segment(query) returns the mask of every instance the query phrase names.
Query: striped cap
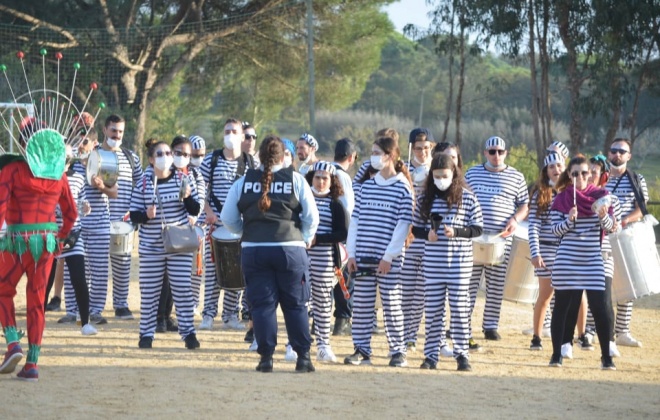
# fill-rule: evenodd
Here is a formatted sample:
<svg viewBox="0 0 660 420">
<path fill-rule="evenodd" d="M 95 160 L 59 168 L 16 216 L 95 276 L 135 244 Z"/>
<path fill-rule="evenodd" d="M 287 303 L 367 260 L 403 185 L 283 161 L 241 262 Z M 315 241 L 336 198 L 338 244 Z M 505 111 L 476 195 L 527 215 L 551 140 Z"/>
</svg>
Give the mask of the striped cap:
<svg viewBox="0 0 660 420">
<path fill-rule="evenodd" d="M 192 144 L 192 149 L 195 150 L 206 149 L 205 141 L 202 137 L 195 135 L 194 135 L 189 138 Z"/>
<path fill-rule="evenodd" d="M 309 146 L 315 149 L 318 149 L 319 145 L 317 141 L 312 135 L 307 133 L 303 133 L 300 137 L 300 140 L 304 140 Z"/>
<path fill-rule="evenodd" d="M 336 168 L 331 162 L 323 161 L 319 161 L 314 164 L 314 165 L 312 169 L 314 171 L 327 171 L 331 176 L 336 174 Z"/>
<path fill-rule="evenodd" d="M 546 150 L 550 152 L 557 152 L 561 154 L 564 158 L 565 159 L 569 157 L 569 150 L 567 146 L 561 142 L 555 140 Z"/>
<path fill-rule="evenodd" d="M 544 167 L 546 167 L 550 165 L 550 164 L 563 163 L 565 162 L 564 158 L 557 153 L 555 152 L 550 152 L 544 159 Z"/>
<path fill-rule="evenodd" d="M 497 136 L 493 136 L 486 140 L 485 144 L 485 148 L 488 149 L 494 147 L 501 147 L 502 149 L 506 149 L 505 142 L 503 139 Z"/>
</svg>

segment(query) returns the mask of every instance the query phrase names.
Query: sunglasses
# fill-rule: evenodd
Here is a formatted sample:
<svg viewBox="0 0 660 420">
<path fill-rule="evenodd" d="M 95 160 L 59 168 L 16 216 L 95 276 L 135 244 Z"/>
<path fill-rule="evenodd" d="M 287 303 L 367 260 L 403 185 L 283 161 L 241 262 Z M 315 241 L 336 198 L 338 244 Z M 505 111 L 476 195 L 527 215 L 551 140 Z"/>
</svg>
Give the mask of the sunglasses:
<svg viewBox="0 0 660 420">
<path fill-rule="evenodd" d="M 190 154 L 177 150 L 176 150 L 173 152 L 174 156 L 187 158 L 191 156 Z"/>
<path fill-rule="evenodd" d="M 257 139 L 257 135 L 255 134 L 256 135 L 249 134 L 245 134 L 245 139 L 248 140 L 255 140 Z"/>
<path fill-rule="evenodd" d="M 156 151 L 155 153 L 156 157 L 171 156 L 172 154 L 172 152 L 170 151 Z"/>
<path fill-rule="evenodd" d="M 614 155 L 615 154 L 626 155 L 624 154 L 629 153 L 629 151 L 624 149 L 618 148 L 610 148 L 609 152 Z"/>
<path fill-rule="evenodd" d="M 506 150 L 503 150 L 489 149 L 488 152 L 491 156 L 493 156 L 497 154 L 501 156 L 505 154 L 506 152 Z"/>
<path fill-rule="evenodd" d="M 583 178 L 587 178 L 590 174 L 590 172 L 588 171 L 583 171 L 581 172 L 575 171 L 571 173 L 571 176 L 574 178 L 578 178 L 576 177 L 580 176 Z"/>
</svg>

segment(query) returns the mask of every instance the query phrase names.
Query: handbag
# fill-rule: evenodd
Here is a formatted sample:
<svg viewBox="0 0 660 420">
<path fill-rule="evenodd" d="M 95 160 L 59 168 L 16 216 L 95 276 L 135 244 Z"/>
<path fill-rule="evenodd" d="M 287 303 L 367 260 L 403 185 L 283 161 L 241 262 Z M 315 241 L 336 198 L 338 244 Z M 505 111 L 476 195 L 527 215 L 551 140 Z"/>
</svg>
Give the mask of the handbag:
<svg viewBox="0 0 660 420">
<path fill-rule="evenodd" d="M 194 226 L 188 223 L 181 225 L 168 225 L 165 220 L 163 206 L 159 195 L 157 191 L 157 181 L 154 177 L 154 189 L 159 205 L 161 217 L 162 229 L 162 236 L 165 252 L 169 254 L 180 253 L 192 253 L 198 248 L 199 244 L 198 236 Z"/>
</svg>

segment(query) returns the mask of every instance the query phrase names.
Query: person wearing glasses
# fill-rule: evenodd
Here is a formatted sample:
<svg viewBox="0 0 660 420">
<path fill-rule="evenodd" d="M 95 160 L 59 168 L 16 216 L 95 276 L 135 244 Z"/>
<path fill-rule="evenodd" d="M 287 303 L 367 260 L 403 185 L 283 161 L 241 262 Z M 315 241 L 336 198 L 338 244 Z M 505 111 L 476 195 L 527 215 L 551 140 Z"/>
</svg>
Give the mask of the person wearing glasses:
<svg viewBox="0 0 660 420">
<path fill-rule="evenodd" d="M 630 140 L 623 138 L 616 138 L 609 149 L 608 157 L 610 164 L 609 179 L 605 188 L 613 194 L 618 197 L 622 213 L 621 225 L 624 229 L 628 224 L 640 221 L 644 215 L 642 210 L 649 198 L 647 184 L 643 176 L 634 172 L 626 166 L 632 157 Z M 631 335 L 630 328 L 633 305 L 632 301 L 626 302 L 617 302 L 616 321 L 615 325 L 616 343 L 622 346 L 641 347 L 642 343 Z"/>
<path fill-rule="evenodd" d="M 606 189 L 599 188 L 589 183 L 590 172 L 587 159 L 581 154 L 572 158 L 557 182 L 557 188 L 560 192 L 555 198 L 551 207 L 552 232 L 559 241 L 552 272 L 552 286 L 555 290 L 555 304 L 552 315 L 551 329 L 553 352 L 549 366 L 554 367 L 561 367 L 563 363 L 562 348 L 571 345 L 577 316 L 582 299 L 583 291 L 586 291 L 588 302 L 594 317 L 601 350 L 601 369 L 612 370 L 616 369 L 609 352 L 610 334 L 613 320 L 608 308 L 606 288 L 607 269 L 603 255 L 612 251 L 607 234 L 615 227 L 614 208 L 610 205 L 604 205 L 594 210 L 592 206 L 599 199 L 610 194 Z"/>
<path fill-rule="evenodd" d="M 475 265 L 473 269 L 470 286 L 471 300 L 471 308 L 473 312 L 481 276 L 485 271 L 486 287 L 486 299 L 483 318 L 483 332 L 486 340 L 500 340 L 502 336 L 498 332 L 505 277 L 512 241 L 512 237 L 519 223 L 527 217 L 529 196 L 527 186 L 523 175 L 515 169 L 505 164 L 507 153 L 504 140 L 496 135 L 486 140 L 484 154 L 486 161 L 483 165 L 477 165 L 469 169 L 466 174 L 466 181 L 476 195 L 481 206 L 484 222 L 484 233 L 498 234 L 507 239 L 504 262 L 497 265 Z M 472 338 L 470 349 L 478 350 L 478 346 Z"/>
<path fill-rule="evenodd" d="M 402 295 L 402 307 L 404 318 L 404 338 L 408 351 L 412 352 L 416 350 L 417 335 L 424 310 L 424 274 L 422 262 L 424 251 L 425 242 L 423 238 L 414 238 L 406 250 L 401 273 Z M 412 159 L 409 159 L 408 167 L 413 183 L 415 196 L 419 195 L 424 189 L 431 162 L 431 151 L 435 145 L 433 136 L 430 130 L 426 128 L 414 128 L 409 135 L 409 146 L 412 151 Z M 452 350 L 448 349 L 445 341 L 442 351 L 446 354 L 450 354 Z"/>
<path fill-rule="evenodd" d="M 260 166 L 260 162 L 258 154 L 256 147 L 257 136 L 255 128 L 248 122 L 244 121 L 243 124 L 244 139 L 241 145 L 241 150 L 246 153 L 252 156 L 254 163 L 254 168 L 256 169 Z"/>
<path fill-rule="evenodd" d="M 149 162 L 153 167 L 153 173 L 145 174 L 137 184 L 131 200 L 130 215 L 132 223 L 141 225 L 139 232 L 139 278 L 141 297 L 140 333 L 138 347 L 144 349 L 152 348 L 157 322 L 159 299 L 163 285 L 163 277 L 167 275 L 176 307 L 179 334 L 184 341 L 187 349 L 194 350 L 200 346 L 193 323 L 193 301 L 190 281 L 192 265 L 192 253 L 165 253 L 162 234 L 162 224 L 181 225 L 190 223 L 189 217 L 199 214 L 201 207 L 194 181 L 188 174 L 188 185 L 185 189 L 182 202 L 180 200 L 181 180 L 174 169 L 172 152 L 168 144 L 162 141 L 155 141 L 148 151 Z"/>
</svg>

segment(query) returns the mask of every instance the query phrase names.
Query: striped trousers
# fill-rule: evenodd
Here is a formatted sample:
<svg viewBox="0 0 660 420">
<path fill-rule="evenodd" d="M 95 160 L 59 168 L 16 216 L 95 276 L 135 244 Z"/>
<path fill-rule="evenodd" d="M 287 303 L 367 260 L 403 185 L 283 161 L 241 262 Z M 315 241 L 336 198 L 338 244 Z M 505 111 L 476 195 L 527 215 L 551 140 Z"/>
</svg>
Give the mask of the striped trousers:
<svg viewBox="0 0 660 420">
<path fill-rule="evenodd" d="M 208 240 L 205 253 L 205 283 L 203 316 L 210 316 L 213 318 L 217 317 L 220 292 L 220 288 L 217 281 L 215 268 L 215 264 L 211 257 L 212 252 L 210 242 Z M 231 319 L 240 319 L 238 317 L 242 291 L 229 291 L 225 290 L 223 300 L 223 308 L 221 317 L 223 322 L 227 322 Z"/>
<path fill-rule="evenodd" d="M 407 343 L 416 343 L 420 324 L 424 311 L 425 297 L 423 265 L 422 264 L 423 254 L 412 254 L 406 253 L 401 273 L 402 295 L 402 307 L 404 319 L 404 341 Z"/>
<path fill-rule="evenodd" d="M 372 354 L 371 341 L 373 330 L 374 313 L 377 287 L 380 292 L 383 306 L 383 314 L 386 337 L 391 354 L 401 353 L 406 355 L 406 345 L 404 340 L 403 331 L 402 292 L 400 274 L 400 265 L 395 260 L 392 264 L 392 269 L 387 275 L 381 276 L 374 275 L 359 277 L 354 280 L 354 299 L 352 333 L 354 348 L 367 356 Z"/>
<path fill-rule="evenodd" d="M 128 308 L 128 302 L 131 261 L 131 255 L 127 254 L 119 255 L 111 254 L 110 258 L 112 270 L 113 292 L 113 309 L 124 308 Z"/>
<path fill-rule="evenodd" d="M 190 275 L 192 267 L 192 254 L 141 254 L 139 258 L 139 279 L 141 299 L 140 337 L 153 337 L 155 333 L 159 301 L 165 273 L 167 273 L 174 301 L 180 336 L 184 338 L 195 331 L 193 324 L 193 301 L 190 283 Z"/>
<path fill-rule="evenodd" d="M 332 255 L 332 247 L 329 245 L 318 245 L 308 250 L 310 263 L 311 285 L 311 299 L 313 303 L 313 316 L 316 340 L 318 348 L 328 346 L 330 337 L 332 309 L 332 298 L 334 282 L 336 278 L 334 272 L 334 265 Z"/>
<path fill-rule="evenodd" d="M 615 333 L 620 334 L 629 333 L 632 315 L 633 307 L 633 301 L 628 301 L 626 302 L 621 302 L 617 303 L 616 319 L 615 324 Z"/>
<path fill-rule="evenodd" d="M 194 308 L 199 308 L 200 292 L 201 288 L 202 278 L 206 269 L 206 253 L 210 246 L 208 235 L 208 227 L 205 225 L 198 225 L 204 232 L 204 255 L 202 255 L 202 266 L 203 268 L 201 276 L 196 273 L 198 272 L 192 272 L 191 279 L 191 288 L 193 296 L 193 302 Z M 196 257 L 193 253 L 193 258 L 197 258 Z"/>
<path fill-rule="evenodd" d="M 495 265 L 474 265 L 470 281 L 470 314 L 472 314 L 475 304 L 480 281 L 483 272 L 485 273 L 486 285 L 486 300 L 484 309 L 483 322 L 482 326 L 483 330 L 498 330 L 503 294 L 506 271 L 509 261 L 511 246 L 511 239 L 509 239 L 506 246 L 504 263 Z"/>
<path fill-rule="evenodd" d="M 471 334 L 469 321 L 471 312 L 470 303 L 469 283 L 427 282 L 425 288 L 425 303 L 426 335 L 424 350 L 424 356 L 437 362 L 440 347 L 446 345 L 445 332 L 445 303 L 447 298 L 449 299 L 450 313 L 450 331 L 453 344 L 454 357 L 468 356 L 469 340 Z"/>
<path fill-rule="evenodd" d="M 82 233 L 86 251 L 86 276 L 90 284 L 89 298 L 90 302 L 90 315 L 97 315 L 102 313 L 105 307 L 108 284 L 110 236 L 109 229 L 97 230 L 87 229 L 83 228 Z"/>
</svg>

